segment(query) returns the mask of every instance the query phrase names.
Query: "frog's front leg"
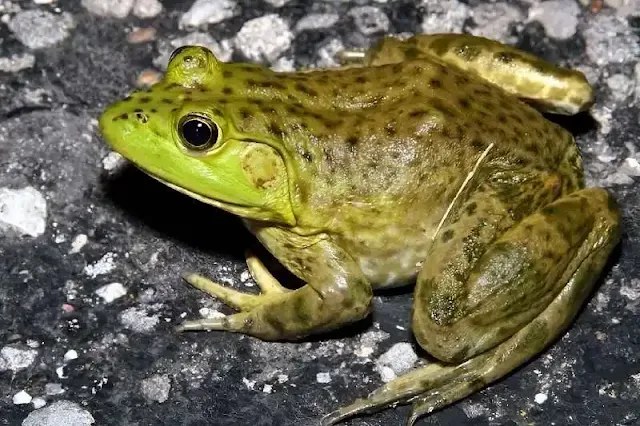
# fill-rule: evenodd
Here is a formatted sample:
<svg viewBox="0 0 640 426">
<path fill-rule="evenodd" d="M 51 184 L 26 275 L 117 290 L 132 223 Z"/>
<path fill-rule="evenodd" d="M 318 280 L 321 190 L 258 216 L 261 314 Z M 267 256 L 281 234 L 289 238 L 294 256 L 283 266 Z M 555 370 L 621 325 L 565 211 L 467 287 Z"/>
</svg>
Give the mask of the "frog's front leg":
<svg viewBox="0 0 640 426">
<path fill-rule="evenodd" d="M 414 301 L 413 330 L 420 345 L 441 361 L 413 371 L 387 384 L 369 396 L 327 416 L 323 424 L 330 425 L 355 414 L 372 411 L 397 403 L 413 402 L 414 408 L 409 424 L 413 424 L 418 417 L 459 400 L 507 374 L 540 352 L 567 327 L 590 292 L 609 255 L 619 240 L 619 214 L 615 203 L 608 193 L 601 189 L 586 189 L 563 197 L 525 218 L 505 232 L 492 237 L 496 228 L 489 220 L 492 212 L 475 212 L 479 220 L 489 222 L 485 228 L 460 228 L 460 222 L 448 225 L 430 251 L 430 257 L 419 275 Z M 460 220 L 472 224 L 468 214 Z"/>
<path fill-rule="evenodd" d="M 281 286 L 277 281 L 255 257 L 248 255 L 247 262 L 252 273 L 262 291 L 260 295 L 247 294 L 221 285 L 195 274 L 188 274 L 184 277 L 194 286 L 220 299 L 241 312 L 225 317 L 188 321 L 179 326 L 178 330 L 222 330 L 246 334 L 265 340 L 293 340 L 315 333 L 337 328 L 347 323 L 361 319 L 370 313 L 372 294 L 371 287 L 357 265 L 346 252 L 323 236 L 302 237 L 281 229 L 256 226 L 254 230 L 266 247 L 292 272 L 307 283 L 297 290 L 289 290 Z"/>
</svg>

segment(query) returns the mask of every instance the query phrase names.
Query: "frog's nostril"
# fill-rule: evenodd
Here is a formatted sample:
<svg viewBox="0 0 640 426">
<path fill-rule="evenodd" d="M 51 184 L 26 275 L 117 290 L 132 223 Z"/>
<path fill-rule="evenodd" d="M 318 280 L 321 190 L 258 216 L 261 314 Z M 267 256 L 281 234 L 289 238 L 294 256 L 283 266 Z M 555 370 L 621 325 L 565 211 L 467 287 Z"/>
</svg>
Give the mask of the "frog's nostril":
<svg viewBox="0 0 640 426">
<path fill-rule="evenodd" d="M 145 113 L 140 111 L 136 111 L 135 114 L 136 120 L 137 118 L 139 122 L 143 123 L 143 124 L 148 122 L 148 117 Z"/>
</svg>

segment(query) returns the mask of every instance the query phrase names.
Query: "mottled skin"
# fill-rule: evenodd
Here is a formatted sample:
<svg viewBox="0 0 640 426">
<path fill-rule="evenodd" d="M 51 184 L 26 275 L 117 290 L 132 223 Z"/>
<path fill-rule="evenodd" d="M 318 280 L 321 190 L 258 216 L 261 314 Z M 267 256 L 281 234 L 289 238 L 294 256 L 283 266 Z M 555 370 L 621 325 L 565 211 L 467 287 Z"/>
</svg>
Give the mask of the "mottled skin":
<svg viewBox="0 0 640 426">
<path fill-rule="evenodd" d="M 458 400 L 496 380 L 541 351 L 566 328 L 586 298 L 619 238 L 619 214 L 615 202 L 603 188 L 584 188 L 581 158 L 572 136 L 526 103 L 546 111 L 569 114 L 589 108 L 593 94 L 582 73 L 555 67 L 514 48 L 481 38 L 461 35 L 422 35 L 403 41 L 386 38 L 369 53 L 344 55 L 359 62 L 336 70 L 277 73 L 257 65 L 220 63 L 206 48 L 188 47 L 174 51 L 164 81 L 108 107 L 99 123 L 110 146 L 161 182 L 193 197 L 241 216 L 250 230 L 279 261 L 307 284 L 293 292 L 282 287 L 253 255 L 247 263 L 263 292 L 259 295 L 244 294 L 190 273 L 185 279 L 241 311 L 233 316 L 185 322 L 180 330 L 213 329 L 245 333 L 266 340 L 294 340 L 361 319 L 370 313 L 373 289 L 417 281 L 412 316 L 413 331 L 420 345 L 438 360 L 390 382 L 369 396 L 325 417 L 325 426 L 357 413 L 373 411 L 397 403 L 414 403 L 410 425 L 420 416 Z M 212 131 L 210 140 L 196 148 L 185 123 L 196 124 Z"/>
</svg>

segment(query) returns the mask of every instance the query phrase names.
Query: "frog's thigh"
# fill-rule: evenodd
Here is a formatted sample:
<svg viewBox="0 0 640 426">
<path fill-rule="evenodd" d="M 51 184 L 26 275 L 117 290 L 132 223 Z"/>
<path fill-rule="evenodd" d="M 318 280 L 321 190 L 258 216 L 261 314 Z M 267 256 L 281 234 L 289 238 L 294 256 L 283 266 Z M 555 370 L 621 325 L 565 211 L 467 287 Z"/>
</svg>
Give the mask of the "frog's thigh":
<svg viewBox="0 0 640 426">
<path fill-rule="evenodd" d="M 437 358 L 446 362 L 461 362 L 487 350 L 504 341 L 543 312 L 567 285 L 576 286 L 575 297 L 564 301 L 564 315 L 551 317 L 550 329 L 563 326 L 582 302 L 594 280 L 584 278 L 574 281 L 579 268 L 599 271 L 618 238 L 618 214 L 615 203 L 607 192 L 601 189 L 585 189 L 559 199 L 524 219 L 500 236 L 480 257 L 473 267 L 460 268 L 461 262 L 454 259 L 471 255 L 475 247 L 473 234 L 465 229 L 455 229 L 456 235 L 446 242 L 440 240 L 431 250 L 450 261 L 439 263 L 437 257 L 429 260 L 419 275 L 414 301 L 413 329 L 419 344 Z M 465 240 L 465 244 L 456 244 L 456 238 Z"/>
<path fill-rule="evenodd" d="M 518 310 L 529 310 L 514 294 L 511 287 L 525 284 L 525 298 L 531 298 L 530 289 L 536 289 L 541 299 L 554 288 L 559 289 L 540 313 L 536 315 L 504 341 L 460 364 L 446 364 L 430 363 L 395 379 L 375 391 L 367 398 L 361 399 L 330 414 L 323 419 L 323 426 L 332 425 L 357 414 L 373 412 L 398 403 L 413 403 L 413 412 L 407 424 L 412 425 L 421 416 L 458 401 L 507 374 L 540 352 L 568 326 L 587 296 L 619 238 L 619 215 L 615 203 L 605 191 L 600 189 L 587 189 L 554 202 L 543 211 L 529 216 L 492 246 L 483 257 L 500 255 L 495 259 L 501 263 L 503 272 L 512 267 L 526 273 L 520 274 L 498 273 L 497 277 L 516 279 L 498 281 L 490 280 L 482 282 L 480 278 L 483 272 L 486 279 L 497 275 L 486 275 L 487 265 L 483 258 L 473 274 L 474 284 L 468 293 L 471 301 L 480 293 L 485 293 L 484 303 L 501 311 L 486 324 L 478 316 L 470 332 L 481 347 L 482 337 L 475 334 L 484 327 L 488 339 L 496 342 L 493 328 L 501 326 L 494 321 L 501 315 L 510 322 L 511 315 L 517 315 Z M 432 291 L 427 300 L 423 299 L 434 287 L 425 280 L 423 273 L 417 310 L 422 309 L 438 296 L 443 303 L 448 297 Z M 450 344 L 458 337 L 466 338 L 464 330 L 439 325 L 433 336 Z M 562 259 L 548 260 L 537 246 L 541 244 L 547 247 L 547 231 L 556 254 L 565 253 Z M 538 277 L 548 288 L 525 281 L 535 277 L 522 267 L 535 264 L 539 273 Z M 510 247 L 521 254 L 511 257 L 514 262 L 504 263 L 511 252 Z M 420 322 L 413 327 L 425 331 L 424 322 Z M 432 318 L 419 315 L 421 321 L 432 322 Z M 571 249 L 561 253 L 559 248 L 571 245 Z M 529 247 L 531 251 L 520 252 L 520 247 Z M 423 342 L 431 336 L 421 335 Z M 501 297 L 499 292 L 504 292 L 510 296 Z M 547 279 L 552 276 L 556 279 L 551 281 Z M 432 348 L 427 342 L 427 351 Z"/>
</svg>

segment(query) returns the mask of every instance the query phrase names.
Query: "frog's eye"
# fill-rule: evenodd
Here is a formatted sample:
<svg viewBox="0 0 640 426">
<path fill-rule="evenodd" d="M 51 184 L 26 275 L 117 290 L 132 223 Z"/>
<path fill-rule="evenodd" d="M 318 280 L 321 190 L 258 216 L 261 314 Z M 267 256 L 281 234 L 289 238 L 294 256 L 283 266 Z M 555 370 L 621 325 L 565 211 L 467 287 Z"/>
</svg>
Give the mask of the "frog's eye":
<svg viewBox="0 0 640 426">
<path fill-rule="evenodd" d="M 195 151 L 203 151 L 208 149 L 215 145 L 219 138 L 220 133 L 217 125 L 207 118 L 196 115 L 187 115 L 180 120 L 178 129 L 181 141 L 186 148 Z"/>
</svg>

